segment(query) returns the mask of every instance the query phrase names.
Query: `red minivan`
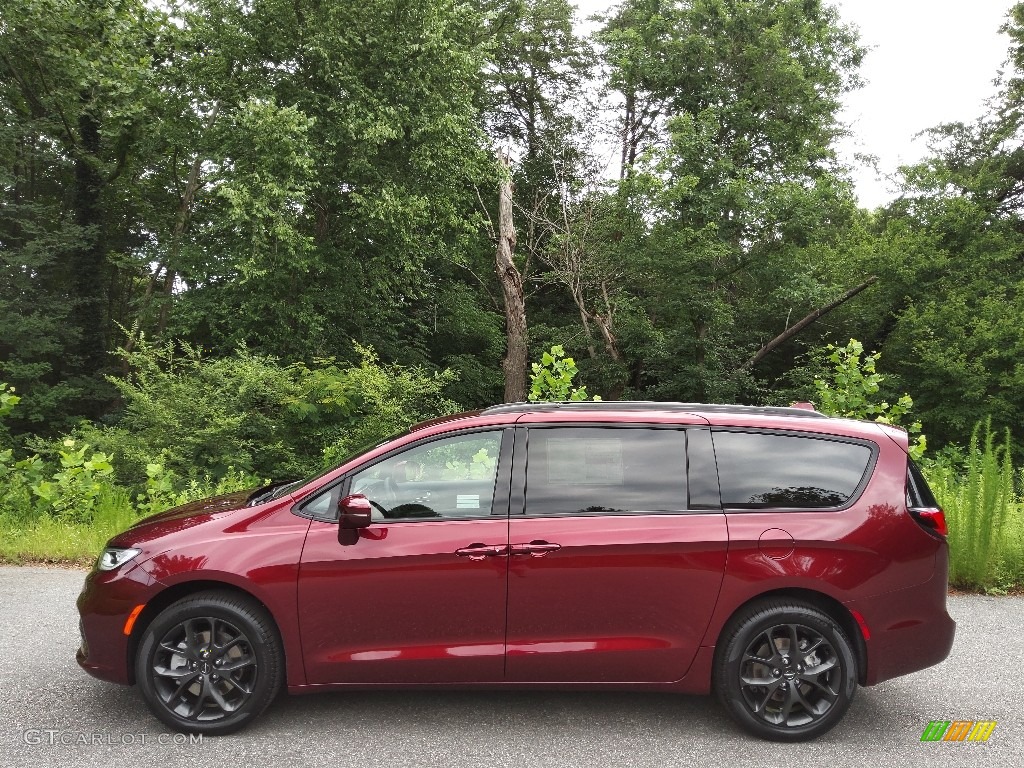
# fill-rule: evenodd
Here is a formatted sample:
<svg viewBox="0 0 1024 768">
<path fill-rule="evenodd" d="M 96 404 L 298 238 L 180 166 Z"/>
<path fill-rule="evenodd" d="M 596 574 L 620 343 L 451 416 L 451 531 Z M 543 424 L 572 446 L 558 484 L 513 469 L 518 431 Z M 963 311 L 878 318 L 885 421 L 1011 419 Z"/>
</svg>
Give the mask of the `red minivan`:
<svg viewBox="0 0 1024 768">
<path fill-rule="evenodd" d="M 284 684 L 291 693 L 376 687 L 622 689 L 716 694 L 738 724 L 759 737 L 793 742 L 818 736 L 840 721 L 859 685 L 870 685 L 940 663 L 951 650 L 955 627 L 946 610 L 948 555 L 944 517 L 907 452 L 907 434 L 886 425 L 825 417 L 811 410 L 669 403 L 586 402 L 502 405 L 424 423 L 311 479 L 189 504 L 143 520 L 109 542 L 78 599 L 82 634 L 78 664 L 100 679 L 138 686 L 155 715 L 175 730 L 212 734 L 233 732 L 261 714 Z"/>
</svg>

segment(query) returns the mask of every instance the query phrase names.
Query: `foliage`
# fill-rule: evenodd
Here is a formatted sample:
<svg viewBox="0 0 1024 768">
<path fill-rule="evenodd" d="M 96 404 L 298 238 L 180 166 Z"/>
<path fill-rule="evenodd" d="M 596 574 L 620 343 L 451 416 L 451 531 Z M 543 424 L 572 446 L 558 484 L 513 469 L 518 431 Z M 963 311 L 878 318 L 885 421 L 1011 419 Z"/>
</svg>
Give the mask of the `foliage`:
<svg viewBox="0 0 1024 768">
<path fill-rule="evenodd" d="M 207 475 L 200 478 L 192 477 L 186 480 L 180 478 L 159 463 L 152 462 L 146 465 L 146 480 L 144 492 L 136 495 L 135 506 L 141 515 L 146 516 L 193 501 L 240 491 L 251 490 L 269 483 L 269 479 L 256 477 L 239 471 L 232 467 L 220 478 L 215 479 Z"/>
<path fill-rule="evenodd" d="M 548 351 L 543 353 L 541 363 L 532 363 L 532 373 L 528 398 L 530 402 L 549 401 L 585 401 L 589 397 L 585 386 L 573 387 L 573 381 L 578 371 L 574 358 L 565 356 L 564 348 L 560 345 L 555 345 Z M 593 400 L 600 401 L 601 397 L 594 395 Z"/>
<path fill-rule="evenodd" d="M 360 365 L 348 371 L 347 383 L 358 395 L 360 404 L 357 417 L 352 420 L 350 427 L 323 450 L 323 463 L 330 464 L 339 461 L 363 446 L 379 443 L 393 434 L 404 431 L 417 422 L 457 412 L 461 407 L 444 395 L 445 388 L 455 380 L 455 374 L 449 370 L 431 373 L 421 368 L 381 364 L 373 349 L 356 345 L 361 357 Z"/>
<path fill-rule="evenodd" d="M 588 389 L 610 397 L 767 403 L 814 396 L 829 411 L 923 427 L 941 457 L 958 452 L 979 419 L 1011 431 L 1018 464 L 1024 451 L 1024 101 L 1024 2 L 1012 6 L 1003 30 L 1011 43 L 998 94 L 981 115 L 933 128 L 926 159 L 900 171 L 900 197 L 878 212 L 860 210 L 836 153 L 841 97 L 856 85 L 864 49 L 836 6 L 816 0 L 763 2 L 622 0 L 586 38 L 567 0 L 369 0 L 353 3 L 306 0 L 106 0 L 94 3 L 24 0 L 4 7 L 0 43 L 0 379 L 0 412 L 0 506 L 16 517 L 96 516 L 125 497 L 151 511 L 194 492 L 303 474 L 423 418 L 494 402 L 502 392 L 503 308 L 494 266 L 495 149 L 511 151 L 517 233 L 516 264 L 524 280 L 537 398 L 571 398 Z M 873 275 L 873 287 L 752 363 L 765 344 Z M 878 353 L 839 348 L 815 355 L 837 331 Z"/>
<path fill-rule="evenodd" d="M 951 556 L 950 579 L 952 585 L 974 589 L 998 589 L 1000 585 L 1024 585 L 1024 517 L 1021 500 L 1015 490 L 1015 476 L 1008 431 L 1001 436 L 992 429 L 991 420 L 976 425 L 962 464 L 934 463 L 927 467 L 927 480 L 947 518 Z"/>
<path fill-rule="evenodd" d="M 818 410 L 828 415 L 859 419 L 868 419 L 887 424 L 905 427 L 911 436 L 909 451 L 912 458 L 919 459 L 923 457 L 927 444 L 925 435 L 921 434 L 921 423 L 916 421 L 906 424 L 908 415 L 913 406 L 913 401 L 909 394 L 902 394 L 894 404 L 878 398 L 880 387 L 886 377 L 876 371 L 877 352 L 862 357 L 864 352 L 863 343 L 852 338 L 845 347 L 827 346 L 827 359 L 833 366 L 830 382 L 817 377 L 814 382 Z"/>
<path fill-rule="evenodd" d="M 68 438 L 63 441 L 63 450 L 59 450 L 59 467 L 50 480 L 39 481 L 31 486 L 33 494 L 38 497 L 45 509 L 54 511 L 57 516 L 70 518 L 75 522 L 86 522 L 90 520 L 98 499 L 109 491 L 110 483 L 109 479 L 113 472 L 111 457 L 100 452 L 90 451 L 91 447 L 87 442 L 78 447 L 75 440 Z"/>
<path fill-rule="evenodd" d="M 341 365 L 330 359 L 287 365 L 241 348 L 230 357 L 208 358 L 193 345 L 151 344 L 143 338 L 132 353 L 122 353 L 130 373 L 109 378 L 122 395 L 124 406 L 119 420 L 111 426 L 80 428 L 80 432 L 102 449 L 118 456 L 118 481 L 131 486 L 141 486 L 153 480 L 148 464 L 155 462 L 178 479 L 210 477 L 214 483 L 235 471 L 252 476 L 277 479 L 301 477 L 321 467 L 323 462 L 369 441 L 381 439 L 420 420 L 459 410 L 442 392 L 455 378 L 451 371 L 435 373 L 416 367 L 381 364 L 373 349 L 356 345 L 359 366 Z"/>
</svg>

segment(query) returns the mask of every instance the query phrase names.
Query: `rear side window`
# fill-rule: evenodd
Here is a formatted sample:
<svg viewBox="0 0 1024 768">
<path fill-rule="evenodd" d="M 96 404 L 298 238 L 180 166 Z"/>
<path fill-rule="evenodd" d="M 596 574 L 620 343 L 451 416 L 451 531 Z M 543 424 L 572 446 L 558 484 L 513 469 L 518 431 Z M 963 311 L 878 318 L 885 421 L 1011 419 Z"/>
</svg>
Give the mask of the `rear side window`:
<svg viewBox="0 0 1024 768">
<path fill-rule="evenodd" d="M 681 511 L 687 508 L 685 432 L 668 429 L 560 427 L 556 428 L 533 428 L 529 430 L 526 482 L 526 511 L 527 515 L 608 514 L 638 511 Z"/>
<path fill-rule="evenodd" d="M 866 473 L 872 457 L 872 450 L 867 445 L 812 437 L 749 432 L 714 431 L 713 437 L 719 473 L 723 506 L 733 508 L 817 508 L 842 506 L 853 497 Z"/>
</svg>

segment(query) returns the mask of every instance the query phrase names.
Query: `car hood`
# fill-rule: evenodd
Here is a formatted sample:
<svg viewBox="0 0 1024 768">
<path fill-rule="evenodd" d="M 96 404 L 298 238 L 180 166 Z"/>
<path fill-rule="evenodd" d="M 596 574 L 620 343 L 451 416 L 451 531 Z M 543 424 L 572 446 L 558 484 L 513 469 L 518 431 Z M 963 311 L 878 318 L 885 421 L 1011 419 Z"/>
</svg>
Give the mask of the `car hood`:
<svg viewBox="0 0 1024 768">
<path fill-rule="evenodd" d="M 128 529 L 111 540 L 111 546 L 136 546 L 172 533 L 194 527 L 243 509 L 253 494 L 252 489 L 191 502 L 145 518 L 135 523 Z"/>
</svg>

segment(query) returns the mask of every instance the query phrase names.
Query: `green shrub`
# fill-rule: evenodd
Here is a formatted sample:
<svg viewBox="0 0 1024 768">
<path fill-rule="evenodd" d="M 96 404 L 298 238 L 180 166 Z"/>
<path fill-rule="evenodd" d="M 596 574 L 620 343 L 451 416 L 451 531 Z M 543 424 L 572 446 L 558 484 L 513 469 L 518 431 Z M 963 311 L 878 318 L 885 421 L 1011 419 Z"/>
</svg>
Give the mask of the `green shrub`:
<svg viewBox="0 0 1024 768">
<path fill-rule="evenodd" d="M 990 590 L 1015 578 L 1020 580 L 1022 560 L 1020 506 L 1014 485 L 1015 472 L 1012 464 L 1009 432 L 999 441 L 989 421 L 985 423 L 982 437 L 982 424 L 976 425 L 962 463 L 934 462 L 926 467 L 927 479 L 946 515 L 949 531 L 950 561 L 950 581 L 954 586 Z"/>
<path fill-rule="evenodd" d="M 851 338 L 845 348 L 830 344 L 826 347 L 827 355 L 825 360 L 832 365 L 831 381 L 816 378 L 814 382 L 816 406 L 820 412 L 833 416 L 857 419 L 867 419 L 906 428 L 910 436 L 909 453 L 915 459 L 922 458 L 926 449 L 926 438 L 921 432 L 921 422 L 909 422 L 908 415 L 913 405 L 913 401 L 909 394 L 903 394 L 894 404 L 879 399 L 878 394 L 885 377 L 875 371 L 879 353 L 872 353 L 862 357 L 864 351 L 862 343 Z"/>
<path fill-rule="evenodd" d="M 532 363 L 532 373 L 528 398 L 529 402 L 550 401 L 558 402 L 571 401 L 585 401 L 590 398 L 585 387 L 573 387 L 573 380 L 579 371 L 573 358 L 565 356 L 564 348 L 560 345 L 553 345 L 549 351 L 543 353 L 541 363 Z M 595 395 L 593 400 L 600 401 L 600 397 Z"/>
<path fill-rule="evenodd" d="M 282 366 L 277 360 L 241 349 L 229 358 L 205 359 L 200 349 L 186 345 L 152 345 L 142 340 L 133 352 L 123 354 L 131 373 L 109 379 L 120 390 L 125 406 L 115 425 L 82 427 L 81 437 L 117 458 L 118 481 L 148 494 L 148 465 L 157 462 L 181 480 L 195 479 L 202 485 L 207 477 L 216 482 L 231 471 L 262 478 L 284 479 L 301 477 L 320 468 L 328 460 L 366 442 L 384 437 L 423 419 L 458 411 L 458 406 L 443 396 L 443 389 L 455 379 L 452 371 L 434 373 L 421 368 L 382 364 L 372 349 L 355 345 L 361 361 L 358 365 L 339 364 L 331 359 Z"/>
<path fill-rule="evenodd" d="M 307 423 L 303 416 L 296 417 L 292 405 L 302 395 L 291 371 L 271 358 L 257 356 L 243 349 L 227 359 L 205 359 L 200 349 L 187 345 L 151 345 L 143 339 L 132 353 L 121 353 L 130 373 L 109 379 L 120 392 L 124 405 L 118 421 L 110 426 L 91 425 L 80 429 L 81 436 L 117 458 L 117 473 L 120 484 L 142 489 L 147 481 L 147 465 L 157 460 L 180 478 L 222 477 L 231 466 L 259 476 L 301 476 L 320 456 L 313 430 L 296 428 L 296 422 Z"/>
<path fill-rule="evenodd" d="M 337 391 L 326 386 L 322 380 L 325 375 L 336 377 L 333 382 L 352 400 L 351 413 L 333 441 L 324 448 L 321 464 L 325 466 L 339 462 L 360 448 L 378 443 L 420 421 L 459 412 L 462 408 L 444 395 L 446 388 L 455 380 L 456 374 L 448 368 L 438 373 L 421 368 L 382 364 L 373 349 L 355 344 L 361 359 L 360 365 L 343 371 L 331 370 L 310 371 L 302 378 L 312 387 L 311 393 L 327 391 L 333 397 Z M 315 399 L 307 393 L 307 401 Z"/>
<path fill-rule="evenodd" d="M 158 513 L 166 509 L 197 500 L 245 490 L 251 490 L 266 484 L 270 481 L 229 467 L 227 473 L 216 480 L 208 475 L 201 478 L 193 477 L 184 480 L 165 468 L 162 463 L 150 462 L 146 468 L 147 479 L 144 491 L 136 496 L 136 506 L 140 513 L 145 516 Z"/>
</svg>

